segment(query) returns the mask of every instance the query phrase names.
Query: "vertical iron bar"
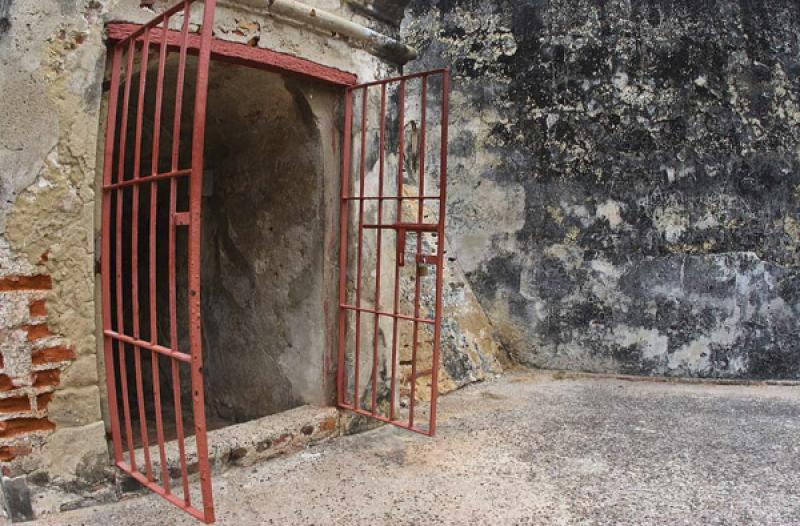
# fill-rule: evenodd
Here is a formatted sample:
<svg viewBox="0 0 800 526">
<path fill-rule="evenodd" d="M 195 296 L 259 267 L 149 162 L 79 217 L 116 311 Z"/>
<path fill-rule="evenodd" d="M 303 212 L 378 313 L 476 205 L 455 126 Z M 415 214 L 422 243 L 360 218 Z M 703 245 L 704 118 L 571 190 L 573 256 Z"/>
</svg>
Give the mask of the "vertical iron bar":
<svg viewBox="0 0 800 526">
<path fill-rule="evenodd" d="M 419 223 L 423 223 L 423 218 L 422 211 L 424 207 L 425 183 L 425 152 L 426 130 L 426 110 L 427 88 L 427 75 L 421 76 L 421 108 L 420 125 L 419 146 L 418 159 L 419 157 L 418 172 L 419 183 L 418 187 L 419 207 L 420 212 L 418 218 Z"/>
<path fill-rule="evenodd" d="M 173 351 L 178 351 L 177 322 L 176 284 L 175 259 L 175 237 L 176 189 L 175 178 L 172 177 L 170 197 L 169 234 L 169 274 L 170 318 L 170 346 Z M 185 440 L 183 426 L 179 366 L 179 362 L 174 358 L 170 358 L 172 375 L 173 399 L 176 427 L 176 438 L 178 445 L 185 504 L 190 504 L 190 497 L 185 452 Z"/>
<path fill-rule="evenodd" d="M 360 352 L 361 320 L 361 305 L 363 226 L 364 200 L 360 198 L 359 202 L 358 223 L 357 252 L 356 303 L 357 309 L 355 313 L 356 319 L 354 375 L 354 406 L 360 408 L 359 386 Z M 363 198 L 365 189 L 366 128 L 367 122 L 368 92 L 368 87 L 363 87 L 362 104 L 361 141 L 359 189 L 359 197 Z"/>
<path fill-rule="evenodd" d="M 112 47 L 111 83 L 109 95 L 103 170 L 103 184 L 107 185 L 112 183 L 114 148 L 117 118 L 122 50 L 118 45 Z M 111 329 L 111 270 L 110 266 L 111 258 L 111 205 L 112 191 L 104 191 L 102 195 L 102 251 L 101 270 L 103 309 L 103 327 L 106 331 Z M 119 464 L 122 460 L 121 436 L 118 407 L 113 350 L 113 342 L 109 336 L 104 336 L 104 360 L 107 388 L 107 396 L 109 404 L 109 416 L 111 423 L 113 446 L 115 462 Z M 121 291 L 117 290 L 117 296 Z"/>
<path fill-rule="evenodd" d="M 191 2 L 187 0 L 184 4 L 180 46 L 172 142 L 172 171 L 178 171 L 181 122 L 187 51 L 190 12 Z M 171 350 L 178 350 L 177 323 L 175 240 L 175 217 L 177 210 L 177 178 L 173 176 L 170 181 L 169 242 L 169 278 Z M 191 501 L 185 452 L 185 438 L 184 434 L 180 383 L 179 364 L 175 358 L 171 358 L 174 408 L 175 412 L 176 431 L 179 453 L 185 505 L 190 505 Z"/>
<path fill-rule="evenodd" d="M 140 340 L 140 317 L 138 280 L 139 208 L 139 182 L 132 185 L 131 261 L 133 337 Z M 139 75 L 139 88 L 137 100 L 134 152 L 134 165 L 132 178 L 137 180 L 140 176 L 141 162 L 141 144 L 148 58 L 149 50 L 150 32 L 147 28 L 144 33 Z M 133 345 L 135 376 L 140 433 L 145 466 L 145 473 L 148 480 L 152 480 L 152 467 L 150 459 L 142 377 L 141 352 L 139 346 Z"/>
<path fill-rule="evenodd" d="M 443 79 L 442 84 L 441 134 L 439 200 L 439 213 L 437 229 L 437 237 L 435 307 L 435 316 L 432 373 L 431 405 L 429 431 L 430 436 L 435 433 L 436 423 L 436 413 L 438 394 L 438 376 L 440 356 L 441 323 L 442 313 L 442 295 L 445 242 L 445 233 L 446 193 L 448 132 L 449 94 L 449 70 L 445 70 L 442 74 Z"/>
<path fill-rule="evenodd" d="M 339 265 L 339 309 L 338 326 L 339 334 L 337 378 L 337 401 L 340 406 L 346 403 L 345 390 L 345 355 L 347 312 L 342 306 L 346 303 L 346 287 L 348 239 L 349 204 L 348 195 L 350 175 L 350 168 L 353 92 L 346 87 L 345 96 L 343 141 L 342 152 L 342 171 L 340 192 L 341 198 L 340 208 Z"/>
<path fill-rule="evenodd" d="M 157 225 L 158 181 L 152 181 L 151 188 L 149 253 L 150 259 L 149 265 L 150 273 L 150 314 L 151 344 L 158 344 L 157 303 L 156 299 L 157 289 L 156 277 L 157 273 Z M 169 26 L 169 16 L 164 18 L 159 49 L 159 59 L 154 116 L 154 125 L 151 168 L 151 175 L 158 173 L 159 164 L 160 138 L 163 92 L 167 45 L 167 33 Z M 155 419 L 161 469 L 161 481 L 166 493 L 170 494 L 170 487 L 164 437 L 160 387 L 159 356 L 157 352 L 151 350 L 151 358 Z"/>
<path fill-rule="evenodd" d="M 195 98 L 192 143 L 192 154 L 190 184 L 189 267 L 189 322 L 191 353 L 191 375 L 194 411 L 195 437 L 199 467 L 204 516 L 207 522 L 214 522 L 214 513 L 207 442 L 202 367 L 201 302 L 201 219 L 204 143 L 212 32 L 216 0 L 205 0 L 195 90 Z"/>
<path fill-rule="evenodd" d="M 119 187 L 117 191 L 117 210 L 115 243 L 116 249 L 117 315 L 117 328 L 120 334 L 125 334 L 122 286 L 122 227 L 124 192 L 124 187 Z M 131 40 L 128 45 L 128 51 L 120 136 L 117 182 L 125 181 L 125 153 L 131 80 L 133 67 L 133 60 L 135 49 L 135 41 Z M 127 444 L 129 449 L 130 465 L 132 471 L 136 471 L 135 452 L 134 446 L 128 393 L 125 346 L 122 342 L 118 342 L 121 387 Z"/>
<path fill-rule="evenodd" d="M 390 420 L 395 420 L 395 409 L 397 362 L 398 315 L 399 301 L 400 271 L 400 261 L 395 261 L 395 269 L 393 313 L 392 366 L 390 393 L 391 402 L 390 407 Z M 399 115 L 398 158 L 398 169 L 396 222 L 401 224 L 402 220 L 404 146 L 404 126 L 405 80 L 401 78 L 399 89 L 399 106 L 398 111 Z M 395 242 L 397 247 L 401 246 L 401 236 L 405 236 L 405 231 L 398 229 L 395 234 L 396 238 Z M 397 249 L 396 257 L 403 257 Z"/>
<path fill-rule="evenodd" d="M 178 170 L 182 110 L 185 75 L 185 69 L 187 53 L 188 36 L 190 12 L 190 1 L 184 2 L 183 21 L 181 30 L 178 73 L 176 84 L 176 93 L 172 143 L 172 154 L 171 171 Z M 176 178 L 172 178 L 173 183 Z"/>
<path fill-rule="evenodd" d="M 374 308 L 376 312 L 381 310 L 380 299 L 381 261 L 382 231 L 382 213 L 383 205 L 385 150 L 385 119 L 386 97 L 386 83 L 381 85 L 379 145 L 379 163 L 378 202 L 376 242 L 376 275 Z M 375 313 L 373 332 L 373 357 L 371 410 L 374 415 L 377 410 L 377 386 L 378 364 L 378 340 L 379 316 Z"/>
<path fill-rule="evenodd" d="M 420 316 L 420 298 L 421 288 L 419 266 L 420 257 L 422 250 L 423 235 L 421 231 L 416 231 L 416 249 L 415 284 L 414 307 L 414 318 L 412 336 L 412 363 L 409 418 L 409 425 L 413 427 L 417 377 L 417 358 L 419 331 L 419 324 L 417 320 Z M 421 109 L 418 160 L 418 199 L 417 222 L 422 225 L 424 216 L 424 204 L 423 197 L 425 189 L 424 181 L 425 175 L 425 136 L 426 114 L 427 78 L 424 74 L 421 78 Z"/>
</svg>

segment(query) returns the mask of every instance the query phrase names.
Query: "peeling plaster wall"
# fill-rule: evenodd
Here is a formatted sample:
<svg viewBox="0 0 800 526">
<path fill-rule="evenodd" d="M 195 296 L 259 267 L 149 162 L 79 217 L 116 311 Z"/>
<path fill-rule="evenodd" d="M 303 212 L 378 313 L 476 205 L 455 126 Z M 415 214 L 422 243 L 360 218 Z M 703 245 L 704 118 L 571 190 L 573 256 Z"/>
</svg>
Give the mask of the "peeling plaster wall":
<svg viewBox="0 0 800 526">
<path fill-rule="evenodd" d="M 112 479 L 106 442 L 107 418 L 103 419 L 105 389 L 99 331 L 99 289 L 94 271 L 100 228 L 97 184 L 99 180 L 103 125 L 103 77 L 107 65 L 103 26 L 107 21 L 144 22 L 174 1 L 156 1 L 152 9 L 140 8 L 137 0 L 0 0 L 0 189 L 0 461 L 2 468 L 0 495 L 17 504 L 13 519 L 116 498 L 115 490 L 102 482 Z M 221 2 L 214 25 L 217 38 L 280 51 L 354 73 L 363 81 L 394 75 L 399 69 L 365 50 L 360 43 L 289 22 L 240 5 L 239 1 Z M 446 270 L 451 284 L 444 297 L 449 323 L 445 329 L 443 390 L 452 389 L 500 370 L 505 359 L 484 314 L 456 265 Z M 305 0 L 315 6 L 389 34 L 397 33 L 396 24 L 406 2 Z M 333 392 L 336 303 L 327 302 L 321 364 L 325 377 L 305 380 L 316 399 Z M 341 107 L 324 106 L 325 96 L 310 102 L 322 129 L 341 134 Z M 322 274 L 330 277 L 337 272 L 338 230 L 325 229 Z M 338 189 L 326 187 L 321 196 L 325 226 L 338 224 Z M 324 164 L 335 167 L 339 146 L 335 140 L 324 146 Z M 326 279 L 322 296 L 336 299 L 336 282 Z"/>
<path fill-rule="evenodd" d="M 7 384 L 0 396 L 6 402 L 24 395 L 32 398 L 30 410 L 0 414 L 0 442 L 4 477 L 35 473 L 38 481 L 79 489 L 75 481 L 80 477 L 84 489 L 103 477 L 107 458 L 104 425 L 100 417 L 94 318 L 93 231 L 95 153 L 101 77 L 105 51 L 101 41 L 100 19 L 104 6 L 99 1 L 69 2 L 13 0 L 0 4 L 0 131 L 0 278 L 8 284 L 0 293 L 0 343 Z"/>
<path fill-rule="evenodd" d="M 105 425 L 101 417 L 102 363 L 98 372 L 98 306 L 94 273 L 96 236 L 99 230 L 96 193 L 102 88 L 106 54 L 102 25 L 109 20 L 139 22 L 152 18 L 154 10 L 140 9 L 138 0 L 0 0 L 0 167 L 0 407 L 0 457 L 5 491 L 18 487 L 15 477 L 27 477 L 37 513 L 114 497 L 108 493 L 92 493 L 96 482 L 109 476 Z M 249 10 L 234 10 L 227 4 L 219 9 L 215 31 L 219 38 L 268 47 L 356 73 L 363 80 L 397 71 L 392 67 L 354 43 Z M 308 2 L 365 23 L 365 19 L 337 1 L 323 0 Z M 325 246 L 335 251 L 335 235 L 326 233 Z M 326 357 L 327 369 L 326 385 L 332 385 L 330 359 Z M 169 3 L 157 1 L 153 9 L 158 12 Z M 328 273 L 334 263 L 326 260 Z"/>
<path fill-rule="evenodd" d="M 569 0 L 415 0 L 401 28 L 405 39 L 422 53 L 412 70 L 452 67 L 449 228 L 451 249 L 509 353 L 519 362 L 532 366 L 641 374 L 800 379 L 800 61 L 800 5 L 790 0 L 741 1 Z"/>
<path fill-rule="evenodd" d="M 323 405 L 334 395 L 323 390 L 323 359 L 327 348 L 324 311 L 326 279 L 335 282 L 334 276 L 323 276 L 324 232 L 336 226 L 324 223 L 323 192 L 337 193 L 339 168 L 331 117 L 338 105 L 338 90 L 251 68 L 215 64 L 211 74 L 206 167 L 214 170 L 213 186 L 203 204 L 203 327 L 208 412 L 241 422 L 308 403 Z"/>
</svg>

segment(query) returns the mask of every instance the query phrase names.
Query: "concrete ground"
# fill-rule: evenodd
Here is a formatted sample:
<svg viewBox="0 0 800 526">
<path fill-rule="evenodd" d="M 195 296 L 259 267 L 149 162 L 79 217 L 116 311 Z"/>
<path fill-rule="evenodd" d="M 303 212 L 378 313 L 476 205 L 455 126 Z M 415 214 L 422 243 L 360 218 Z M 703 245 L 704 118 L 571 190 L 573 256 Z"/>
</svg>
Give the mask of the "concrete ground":
<svg viewBox="0 0 800 526">
<path fill-rule="evenodd" d="M 434 439 L 387 427 L 321 444 L 298 454 L 266 462 L 251 468 L 232 469 L 214 478 L 218 525 L 282 524 L 335 525 L 488 524 L 800 524 L 800 388 L 787 386 L 728 386 L 654 383 L 592 378 L 568 378 L 547 373 L 518 373 L 458 391 L 441 399 L 440 426 Z M 50 517 L 37 522 L 43 525 L 129 525 L 198 524 L 156 496 L 148 496 Z"/>
</svg>

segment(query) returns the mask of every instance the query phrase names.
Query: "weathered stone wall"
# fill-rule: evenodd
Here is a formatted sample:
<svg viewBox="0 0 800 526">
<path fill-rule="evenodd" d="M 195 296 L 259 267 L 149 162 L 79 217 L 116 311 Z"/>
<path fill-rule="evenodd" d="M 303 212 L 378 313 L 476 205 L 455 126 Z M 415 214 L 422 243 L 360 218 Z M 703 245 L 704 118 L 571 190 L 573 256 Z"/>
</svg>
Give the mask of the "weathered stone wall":
<svg viewBox="0 0 800 526">
<path fill-rule="evenodd" d="M 38 484 L 48 483 L 71 489 L 88 488 L 103 476 L 108 459 L 100 411 L 95 338 L 94 282 L 93 189 L 100 86 L 105 53 L 101 40 L 103 3 L 97 2 L 6 0 L 0 4 L 0 127 L 0 280 L 6 285 L 0 288 L 0 352 L 3 358 L 3 387 L 0 391 L 0 445 L 2 449 L 2 491 L 7 499 L 16 501 L 15 518 L 23 518 L 32 511 L 26 483 L 15 477 L 33 473 Z M 46 506 L 47 496 L 38 502 Z"/>
<path fill-rule="evenodd" d="M 136 0 L 0 0 L 0 257 L 0 500 L 4 497 L 14 519 L 116 497 L 105 483 L 116 470 L 110 469 L 106 438 L 108 419 L 102 417 L 105 393 L 99 323 L 100 306 L 95 263 L 99 258 L 99 155 L 103 145 L 103 79 L 107 64 L 103 28 L 106 21 L 144 22 L 175 0 L 143 2 Z M 349 39 L 269 15 L 249 1 L 220 1 L 215 24 L 216 38 L 284 52 L 354 73 L 364 81 L 398 73 L 397 65 L 379 57 L 381 49 L 370 50 Z M 453 284 L 444 298 L 447 310 L 469 305 L 451 316 L 445 334 L 443 390 L 451 389 L 499 370 L 501 353 L 483 314 L 456 267 L 452 267 Z M 323 303 L 325 327 L 314 327 L 314 342 L 322 347 L 312 368 L 295 354 L 284 365 L 293 374 L 307 374 L 305 389 L 331 394 L 335 375 L 336 282 L 327 279 L 322 296 L 335 299 Z M 364 0 L 305 0 L 310 4 L 382 31 L 395 32 L 405 3 Z M 331 107 L 330 100 L 317 96 L 310 104 L 314 110 L 329 101 L 318 124 L 323 131 L 325 164 L 336 168 L 342 120 L 340 104 Z M 338 228 L 327 228 L 314 242 L 325 247 L 315 260 L 326 277 L 337 274 Z M 338 188 L 324 189 L 321 225 L 338 225 Z M 490 364 L 484 364 L 483 348 L 493 356 Z"/>
<path fill-rule="evenodd" d="M 653 0 L 415 0 L 403 24 L 404 37 L 422 53 L 412 70 L 446 66 L 452 67 L 449 226 L 451 248 L 508 351 L 520 362 L 534 366 L 630 373 L 735 377 L 800 378 L 800 4 L 790 0 L 659 1 Z"/>
<path fill-rule="evenodd" d="M 238 422 L 308 403 L 323 405 L 332 397 L 323 387 L 324 356 L 327 348 L 324 311 L 326 280 L 335 280 L 335 276 L 323 276 L 324 232 L 335 227 L 325 223 L 324 193 L 337 194 L 340 165 L 334 143 L 332 123 L 340 91 L 253 68 L 218 64 L 211 72 L 206 167 L 213 170 L 213 185 L 203 203 L 203 241 L 202 248 L 204 353 L 209 412 Z"/>
<path fill-rule="evenodd" d="M 26 514 L 73 505 L 63 492 L 74 492 L 73 501 L 80 502 L 91 493 L 93 484 L 110 473 L 104 421 L 101 417 L 102 363 L 98 372 L 98 290 L 95 286 L 95 251 L 99 222 L 96 218 L 97 149 L 100 144 L 102 83 L 107 58 L 102 26 L 109 20 L 144 22 L 173 1 L 157 1 L 152 9 L 140 9 L 138 0 L 0 0 L 0 231 L 0 462 L 3 478 L 2 494 L 16 501 L 16 518 L 25 518 Z M 218 10 L 216 34 L 220 38 L 283 51 L 370 78 L 396 69 L 353 42 L 289 23 L 255 10 L 235 11 L 228 2 Z M 311 4 L 365 23 L 365 19 L 336 0 L 310 0 Z M 325 238 L 326 247 L 335 249 L 335 237 L 331 234 Z M 31 503 L 28 488 L 33 492 L 33 511 L 24 508 Z"/>
</svg>

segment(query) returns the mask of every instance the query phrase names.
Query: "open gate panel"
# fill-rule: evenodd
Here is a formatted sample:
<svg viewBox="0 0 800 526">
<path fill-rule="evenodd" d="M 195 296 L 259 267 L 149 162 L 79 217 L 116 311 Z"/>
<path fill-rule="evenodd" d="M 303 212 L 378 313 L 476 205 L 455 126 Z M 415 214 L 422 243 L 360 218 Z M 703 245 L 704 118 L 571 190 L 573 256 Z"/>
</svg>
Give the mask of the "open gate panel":
<svg viewBox="0 0 800 526">
<path fill-rule="evenodd" d="M 440 354 L 442 288 L 447 159 L 448 71 L 441 69 L 357 85 L 346 89 L 341 191 L 339 349 L 337 377 L 338 405 L 343 408 L 429 436 L 435 432 Z"/>
<path fill-rule="evenodd" d="M 204 406 L 200 320 L 200 214 L 206 98 L 215 0 L 185 0 L 110 46 L 111 65 L 102 190 L 102 286 L 104 357 L 115 464 L 145 486 L 204 522 L 214 521 Z M 178 45 L 167 49 L 167 35 L 171 26 L 179 29 Z M 189 64 L 190 39 L 201 39 Z M 199 472 L 199 489 L 190 477 L 195 469 Z M 166 75 L 168 61 L 176 75 Z M 167 437 L 175 437 L 175 445 L 167 445 Z M 191 32 L 192 23 L 201 29 Z"/>
</svg>

